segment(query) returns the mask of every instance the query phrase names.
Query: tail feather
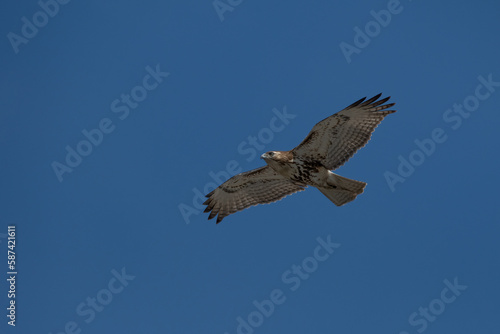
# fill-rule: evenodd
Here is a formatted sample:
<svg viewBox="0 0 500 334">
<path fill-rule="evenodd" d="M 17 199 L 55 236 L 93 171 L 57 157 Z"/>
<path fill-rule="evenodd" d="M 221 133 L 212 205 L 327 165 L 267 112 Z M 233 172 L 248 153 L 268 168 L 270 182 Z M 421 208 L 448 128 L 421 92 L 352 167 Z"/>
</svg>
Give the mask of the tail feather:
<svg viewBox="0 0 500 334">
<path fill-rule="evenodd" d="M 324 187 L 317 187 L 321 192 L 337 206 L 341 206 L 345 204 L 354 200 L 359 194 L 363 193 L 366 184 L 367 183 L 350 179 L 331 173 L 328 182 L 331 187 L 328 188 Z"/>
</svg>

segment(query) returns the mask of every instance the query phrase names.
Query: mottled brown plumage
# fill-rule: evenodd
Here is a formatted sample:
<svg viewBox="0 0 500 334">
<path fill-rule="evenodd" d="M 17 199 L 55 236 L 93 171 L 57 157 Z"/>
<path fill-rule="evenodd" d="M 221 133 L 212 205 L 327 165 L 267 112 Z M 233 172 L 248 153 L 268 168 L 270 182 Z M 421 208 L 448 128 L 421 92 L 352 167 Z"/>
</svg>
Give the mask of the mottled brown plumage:
<svg viewBox="0 0 500 334">
<path fill-rule="evenodd" d="M 388 110 L 395 103 L 385 104 L 390 97 L 379 100 L 381 93 L 368 100 L 361 99 L 339 112 L 317 123 L 303 141 L 296 147 L 290 151 L 271 151 L 260 156 L 266 161 L 267 166 L 239 174 L 231 178 L 205 197 L 209 197 L 204 203 L 207 207 L 204 212 L 210 212 L 208 219 L 211 219 L 218 215 L 217 224 L 226 216 L 254 205 L 275 202 L 290 194 L 303 190 L 309 185 L 317 188 L 336 205 L 340 206 L 353 200 L 363 192 L 366 183 L 359 181 L 348 179 L 331 172 L 341 166 L 369 141 L 372 133 L 385 116 L 396 111 Z"/>
</svg>

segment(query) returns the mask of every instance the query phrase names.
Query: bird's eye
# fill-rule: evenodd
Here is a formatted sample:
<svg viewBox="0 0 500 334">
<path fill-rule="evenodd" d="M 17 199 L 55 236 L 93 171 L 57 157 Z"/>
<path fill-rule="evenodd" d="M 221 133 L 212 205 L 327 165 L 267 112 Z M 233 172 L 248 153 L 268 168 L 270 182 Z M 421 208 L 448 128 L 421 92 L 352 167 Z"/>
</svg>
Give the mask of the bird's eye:
<svg viewBox="0 0 500 334">
<path fill-rule="evenodd" d="M 274 152 L 269 152 L 269 154 L 267 154 L 271 157 L 274 156 Z"/>
</svg>

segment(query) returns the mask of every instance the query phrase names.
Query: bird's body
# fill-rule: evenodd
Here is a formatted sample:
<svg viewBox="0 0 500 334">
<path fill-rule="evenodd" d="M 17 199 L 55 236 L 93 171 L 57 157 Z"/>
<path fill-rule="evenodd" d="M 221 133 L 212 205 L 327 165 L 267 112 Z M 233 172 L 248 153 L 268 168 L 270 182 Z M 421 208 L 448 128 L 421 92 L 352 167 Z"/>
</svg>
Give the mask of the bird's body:
<svg viewBox="0 0 500 334">
<path fill-rule="evenodd" d="M 333 178 L 334 173 L 331 172 L 320 163 L 316 161 L 305 161 L 299 157 L 294 157 L 293 153 L 289 151 L 272 151 L 266 153 L 261 156 L 272 169 L 279 174 L 288 179 L 299 184 L 317 187 L 325 187 L 332 186 Z"/>
<path fill-rule="evenodd" d="M 287 179 L 299 185 L 316 187 L 331 200 L 337 205 L 341 206 L 349 201 L 354 200 L 356 196 L 363 192 L 366 183 L 345 178 L 338 175 L 332 172 L 328 169 L 318 160 L 305 160 L 300 156 L 295 155 L 292 151 L 273 151 L 265 153 L 261 156 L 266 162 L 275 172 Z"/>
<path fill-rule="evenodd" d="M 286 196 L 303 190 L 308 186 L 316 187 L 320 191 L 336 205 L 340 206 L 353 200 L 364 191 L 366 183 L 345 178 L 330 171 L 341 166 L 369 141 L 372 132 L 385 116 L 396 111 L 386 109 L 394 105 L 394 103 L 383 105 L 390 97 L 377 101 L 380 94 L 366 101 L 364 97 L 338 113 L 331 116 L 316 124 L 306 138 L 296 147 L 289 151 L 272 151 L 265 153 L 260 157 L 266 161 L 267 165 L 254 170 L 236 175 L 207 195 L 205 212 L 210 212 L 209 219 L 214 218 L 217 214 L 217 224 L 228 215 L 254 205 L 274 202 Z"/>
</svg>

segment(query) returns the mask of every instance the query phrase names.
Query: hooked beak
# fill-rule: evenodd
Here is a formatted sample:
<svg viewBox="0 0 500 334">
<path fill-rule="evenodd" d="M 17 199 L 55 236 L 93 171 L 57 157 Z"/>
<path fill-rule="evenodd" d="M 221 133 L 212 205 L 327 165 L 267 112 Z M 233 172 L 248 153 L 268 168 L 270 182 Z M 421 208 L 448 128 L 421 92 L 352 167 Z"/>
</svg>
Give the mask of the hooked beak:
<svg viewBox="0 0 500 334">
<path fill-rule="evenodd" d="M 266 159 L 268 157 L 266 153 L 263 154 L 259 157 L 262 159 Z"/>
</svg>

